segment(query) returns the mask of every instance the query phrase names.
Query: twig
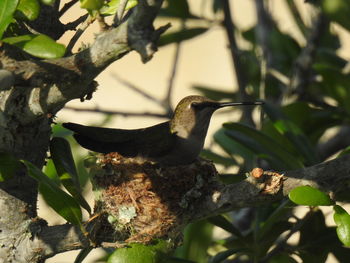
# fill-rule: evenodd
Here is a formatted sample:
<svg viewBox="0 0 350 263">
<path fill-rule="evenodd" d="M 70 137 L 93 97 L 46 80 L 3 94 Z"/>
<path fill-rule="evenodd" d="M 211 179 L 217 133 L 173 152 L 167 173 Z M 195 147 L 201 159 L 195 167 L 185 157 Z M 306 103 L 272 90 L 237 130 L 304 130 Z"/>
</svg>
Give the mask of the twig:
<svg viewBox="0 0 350 263">
<path fill-rule="evenodd" d="M 148 112 L 136 112 L 118 111 L 114 111 L 102 110 L 97 108 L 91 109 L 76 108 L 74 107 L 67 106 L 63 109 L 79 112 L 86 112 L 99 113 L 113 115 L 119 115 L 127 117 L 131 116 L 152 117 L 164 118 L 168 118 L 171 117 L 167 114 L 164 114 Z"/>
<path fill-rule="evenodd" d="M 105 31 L 109 29 L 110 27 L 106 22 L 104 17 L 99 14 L 101 13 L 97 13 L 96 16 L 96 20 L 97 20 L 101 31 Z"/>
<path fill-rule="evenodd" d="M 140 88 L 138 87 L 134 84 L 124 79 L 123 79 L 116 74 L 114 73 L 112 73 L 112 76 L 119 82 L 135 92 L 138 93 L 147 99 L 163 107 L 164 108 L 163 102 L 155 97 L 147 93 Z"/>
<path fill-rule="evenodd" d="M 243 70 L 243 66 L 239 56 L 239 51 L 234 34 L 235 27 L 232 18 L 230 8 L 229 0 L 223 0 L 224 19 L 223 23 L 229 43 L 230 50 L 231 56 L 234 66 L 235 73 L 237 80 L 240 98 L 243 101 L 249 101 L 249 96 L 246 91 L 247 80 Z M 252 109 L 249 107 L 244 107 L 243 110 L 243 120 L 250 124 L 254 124 L 251 114 Z"/>
<path fill-rule="evenodd" d="M 269 37 L 272 30 L 273 23 L 264 5 L 265 2 L 260 0 L 255 0 L 255 4 L 258 22 L 257 24 L 255 33 L 256 33 L 257 40 L 260 45 L 262 52 L 261 67 L 260 65 L 261 71 L 261 78 L 260 83 L 259 94 L 261 99 L 265 99 L 266 77 L 269 71 L 272 66 L 272 57 L 273 59 L 272 53 L 269 47 Z"/>
<path fill-rule="evenodd" d="M 121 25 L 120 24 L 122 20 L 123 16 L 123 15 L 125 11 L 126 6 L 129 0 L 121 0 L 119 3 L 118 8 L 113 20 L 115 26 Z"/>
<path fill-rule="evenodd" d="M 71 39 L 67 46 L 67 53 L 71 53 L 72 50 L 77 41 L 84 32 L 93 21 L 89 15 L 85 20 L 80 26 L 74 35 Z"/>
<path fill-rule="evenodd" d="M 265 1 L 257 0 L 255 0 L 256 11 L 258 20 L 256 34 L 259 43 L 263 51 L 263 55 L 266 61 L 267 67 L 268 68 L 270 68 L 272 63 L 272 53 L 269 46 L 269 40 L 271 32 L 273 28 L 273 21 L 271 20 L 271 16 L 269 15 L 267 10 L 265 8 L 265 4 L 264 6 Z"/>
<path fill-rule="evenodd" d="M 350 155 L 344 155 L 344 156 L 322 163 L 313 166 L 290 171 L 286 171 L 279 174 L 283 174 L 283 177 L 270 176 L 266 177 L 267 182 L 261 184 L 261 181 L 253 179 L 251 175 L 245 180 L 235 184 L 226 185 L 222 185 L 216 189 L 213 193 L 203 198 L 201 203 L 196 206 L 196 211 L 193 211 L 193 217 L 191 221 L 208 217 L 210 215 L 228 212 L 238 208 L 253 206 L 257 207 L 262 204 L 266 204 L 277 200 L 281 200 L 289 195 L 290 191 L 299 186 L 308 185 L 333 195 L 335 200 L 348 190 L 348 185 L 343 183 L 350 179 L 349 171 L 350 167 Z M 279 179 L 278 183 L 268 183 L 274 182 L 276 178 Z M 266 189 L 264 191 L 261 186 Z"/>
<path fill-rule="evenodd" d="M 281 72 L 276 69 L 272 68 L 269 68 L 266 73 L 269 74 L 275 78 L 279 81 L 284 85 L 289 85 L 290 79 L 285 75 Z"/>
<path fill-rule="evenodd" d="M 307 44 L 297 59 L 294 68 L 289 87 L 289 93 L 296 93 L 300 99 L 305 99 L 306 93 L 306 89 L 309 85 L 311 79 L 312 67 L 314 60 L 316 51 L 322 35 L 327 24 L 329 23 L 322 13 L 320 12 L 314 21 L 314 25 L 310 34 L 307 40 Z"/>
<path fill-rule="evenodd" d="M 60 17 L 69 9 L 76 3 L 79 1 L 77 0 L 71 0 L 71 1 L 67 3 L 63 6 L 59 12 L 59 17 Z"/>
<path fill-rule="evenodd" d="M 79 17 L 79 18 L 72 22 L 70 22 L 65 25 L 65 29 L 66 31 L 69 30 L 75 30 L 78 25 L 82 23 L 88 18 L 89 14 L 85 14 L 85 15 Z"/>
<path fill-rule="evenodd" d="M 181 50 L 181 43 L 179 42 L 177 42 L 174 56 L 172 68 L 171 73 L 168 84 L 167 89 L 167 93 L 164 99 L 164 107 L 168 108 L 167 109 L 167 112 L 172 113 L 171 103 L 171 99 L 174 83 L 175 78 L 176 76 L 178 64 L 179 59 Z"/>
<path fill-rule="evenodd" d="M 283 239 L 279 241 L 275 247 L 260 261 L 258 262 L 262 263 L 269 262 L 270 259 L 277 254 L 282 250 L 283 250 L 287 243 L 290 237 L 302 228 L 302 227 L 305 223 L 314 213 L 315 212 L 315 208 L 311 208 L 309 212 L 305 215 L 303 219 L 298 221 L 297 222 Z"/>
</svg>

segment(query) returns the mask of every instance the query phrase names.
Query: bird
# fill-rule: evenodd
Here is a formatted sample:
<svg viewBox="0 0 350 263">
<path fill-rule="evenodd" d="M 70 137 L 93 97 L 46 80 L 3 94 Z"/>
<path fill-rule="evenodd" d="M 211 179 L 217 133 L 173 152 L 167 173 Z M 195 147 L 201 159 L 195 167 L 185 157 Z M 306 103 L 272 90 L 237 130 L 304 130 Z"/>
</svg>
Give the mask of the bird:
<svg viewBox="0 0 350 263">
<path fill-rule="evenodd" d="M 170 166 L 187 165 L 193 163 L 198 157 L 203 148 L 207 132 L 212 114 L 218 109 L 231 106 L 248 105 L 260 105 L 264 103 L 260 101 L 248 102 L 218 102 L 199 95 L 193 95 L 183 98 L 176 107 L 172 118 L 168 121 L 163 122 L 153 126 L 137 129 L 119 129 L 88 126 L 74 123 L 62 123 L 64 127 L 74 132 L 73 136 L 78 143 L 83 147 L 92 151 L 105 154 L 113 152 L 117 152 L 124 157 L 141 157 L 147 160 L 158 163 L 164 166 Z"/>
</svg>

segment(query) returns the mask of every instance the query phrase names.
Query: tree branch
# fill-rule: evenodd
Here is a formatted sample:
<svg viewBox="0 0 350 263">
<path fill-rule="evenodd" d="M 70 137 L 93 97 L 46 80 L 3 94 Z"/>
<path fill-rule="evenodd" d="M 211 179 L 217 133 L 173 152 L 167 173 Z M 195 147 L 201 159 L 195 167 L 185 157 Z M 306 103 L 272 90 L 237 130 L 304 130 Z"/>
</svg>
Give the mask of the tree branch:
<svg viewBox="0 0 350 263">
<path fill-rule="evenodd" d="M 212 182 L 209 188 L 205 186 L 203 194 L 200 198 L 201 202 L 196 202 L 197 205 L 188 210 L 187 214 L 182 214 L 183 226 L 187 223 L 239 208 L 263 205 L 286 198 L 291 190 L 298 186 L 309 185 L 331 194 L 335 200 L 338 193 L 348 189 L 348 185 L 344 183 L 350 179 L 350 154 L 339 158 L 313 166 L 293 171 L 287 171 L 283 174 L 271 172 L 265 172 L 257 175 L 253 170 L 247 179 L 239 183 L 228 185 L 219 184 Z M 31 248 L 43 257 L 46 258 L 58 253 L 90 246 L 85 237 L 76 227 L 67 224 L 56 226 L 45 226 L 39 229 L 37 236 L 34 239 Z M 116 240 L 114 234 L 107 232 L 98 230 L 95 241 L 101 246 L 108 244 L 108 240 Z M 301 226 L 297 225 L 291 230 L 291 234 Z M 213 191 L 208 191 L 211 186 Z M 288 234 L 285 241 L 289 238 Z"/>
<path fill-rule="evenodd" d="M 162 104 L 163 106 L 166 110 L 169 116 L 173 114 L 173 110 L 171 107 L 171 100 L 175 77 L 177 72 L 178 63 L 180 55 L 181 47 L 181 42 L 177 42 L 179 43 L 176 43 L 175 51 L 171 73 L 168 83 L 166 96 L 165 97 Z M 183 27 L 184 29 L 184 24 Z"/>
<path fill-rule="evenodd" d="M 37 250 L 40 251 L 40 259 L 46 259 L 60 253 L 80 249 L 89 246 L 89 244 L 85 236 L 80 232 L 79 228 L 69 224 L 64 225 L 46 226 L 42 228 L 38 234 L 33 241 L 33 250 Z"/>
<path fill-rule="evenodd" d="M 150 94 L 144 91 L 139 87 L 125 79 L 121 78 L 121 77 L 114 73 L 111 75 L 118 81 L 122 84 L 126 86 L 126 87 L 139 94 L 150 101 L 155 103 L 158 105 L 163 107 L 162 101 L 158 99 Z"/>
<path fill-rule="evenodd" d="M 329 22 L 327 20 L 322 13 L 319 13 L 317 17 L 314 20 L 313 27 L 307 40 L 307 44 L 303 49 L 296 61 L 291 79 L 289 88 L 291 93 L 296 93 L 303 100 L 307 94 L 306 90 L 309 85 L 311 81 L 312 66 L 314 61 L 317 48 L 325 29 Z"/>
<path fill-rule="evenodd" d="M 75 4 L 80 0 L 71 0 L 71 1 L 67 3 L 63 6 L 59 12 L 59 17 L 60 17 Z"/>
<path fill-rule="evenodd" d="M 127 117 L 133 116 L 134 117 L 140 116 L 145 117 L 150 117 L 165 118 L 169 118 L 171 117 L 166 114 L 157 113 L 147 112 L 136 112 L 118 111 L 114 111 L 102 110 L 97 108 L 93 109 L 86 109 L 71 107 L 66 107 L 63 109 L 79 112 L 86 112 L 99 113 L 113 115 L 119 115 Z"/>
<path fill-rule="evenodd" d="M 9 55 L 5 45 L 1 46 L 0 55 L 3 68 L 13 73 L 15 77 L 15 82 L 16 88 L 12 90 L 8 90 L 4 97 L 16 101 L 26 101 L 21 112 L 17 110 L 18 118 L 26 122 L 30 122 L 49 113 L 54 114 L 64 106 L 70 100 L 77 98 L 91 97 L 91 95 L 95 90 L 97 84 L 92 81 L 95 77 L 114 61 L 119 59 L 132 50 L 136 50 L 141 56 L 143 62 L 149 61 L 157 49 L 156 44 L 159 37 L 170 25 L 164 26 L 157 30 L 153 29 L 153 22 L 162 4 L 162 0 L 142 0 L 134 9 L 129 19 L 118 27 L 102 33 L 98 35 L 94 43 L 88 48 L 74 55 L 59 59 L 36 61 L 30 60 L 18 61 Z M 19 85 L 28 87 L 23 95 L 23 89 L 16 87 Z M 11 101 L 7 101 L 5 105 L 12 105 Z"/>
<path fill-rule="evenodd" d="M 235 35 L 234 37 L 235 27 L 232 18 L 231 14 L 230 5 L 228 0 L 223 0 L 222 3 L 223 3 L 224 19 L 223 23 L 229 43 L 230 52 L 234 67 L 235 73 L 237 79 L 239 96 L 242 101 L 249 101 L 249 96 L 246 91 L 247 81 L 244 71 L 244 68 L 240 56 L 240 51 L 236 42 Z M 246 106 L 243 110 L 243 115 L 242 119 L 249 124 L 254 124 L 251 114 L 252 109 Z"/>
<path fill-rule="evenodd" d="M 252 206 L 257 206 L 280 200 L 288 196 L 289 192 L 296 187 L 306 185 L 308 185 L 329 193 L 334 198 L 343 191 L 347 191 L 348 187 L 346 183 L 350 178 L 350 155 L 346 155 L 340 158 L 313 166 L 293 171 L 287 171 L 283 173 L 283 183 L 273 185 L 266 181 L 275 178 L 275 176 L 270 177 L 265 177 L 264 181 L 258 180 L 251 176 L 244 181 L 236 184 L 227 185 L 223 185 L 210 195 L 205 198 L 199 207 L 196 207 L 192 220 L 204 218 L 214 215 L 240 208 Z M 269 191 L 265 192 L 268 186 Z"/>
</svg>

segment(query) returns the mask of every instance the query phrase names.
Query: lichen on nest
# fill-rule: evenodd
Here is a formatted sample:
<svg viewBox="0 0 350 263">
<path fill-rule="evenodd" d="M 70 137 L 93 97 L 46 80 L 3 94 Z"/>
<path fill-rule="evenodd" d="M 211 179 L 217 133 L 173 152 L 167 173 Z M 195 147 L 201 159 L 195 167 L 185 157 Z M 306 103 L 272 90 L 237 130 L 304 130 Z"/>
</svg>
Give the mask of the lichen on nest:
<svg viewBox="0 0 350 263">
<path fill-rule="evenodd" d="M 215 190 L 217 172 L 214 165 L 209 161 L 201 159 L 189 165 L 166 167 L 137 158 L 126 158 L 116 153 L 112 153 L 105 155 L 98 155 L 96 163 L 91 169 L 92 178 L 96 199 L 95 214 L 101 215 L 99 223 L 106 229 L 111 228 L 115 233 L 115 241 L 134 242 L 146 243 L 156 238 L 165 238 L 176 239 L 184 226 L 186 220 L 202 197 L 207 195 Z"/>
</svg>

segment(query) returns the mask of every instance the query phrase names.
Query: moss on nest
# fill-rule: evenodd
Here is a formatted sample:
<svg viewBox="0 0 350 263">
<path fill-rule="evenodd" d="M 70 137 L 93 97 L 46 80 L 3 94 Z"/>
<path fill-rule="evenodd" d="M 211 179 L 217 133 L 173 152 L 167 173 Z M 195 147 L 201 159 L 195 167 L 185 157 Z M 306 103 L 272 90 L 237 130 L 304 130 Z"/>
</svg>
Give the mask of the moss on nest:
<svg viewBox="0 0 350 263">
<path fill-rule="evenodd" d="M 136 242 L 146 243 L 156 238 L 166 238 L 175 239 L 179 236 L 187 218 L 192 212 L 193 207 L 205 196 L 215 190 L 216 181 L 215 177 L 217 173 L 215 167 L 211 162 L 201 159 L 189 165 L 185 165 L 169 167 L 161 167 L 156 164 L 137 158 L 126 158 L 116 153 L 112 153 L 105 155 L 99 155 L 95 164 L 91 169 L 92 177 L 96 199 L 95 214 L 99 215 L 99 225 L 106 231 L 111 228 L 115 234 L 115 241 Z"/>
</svg>

